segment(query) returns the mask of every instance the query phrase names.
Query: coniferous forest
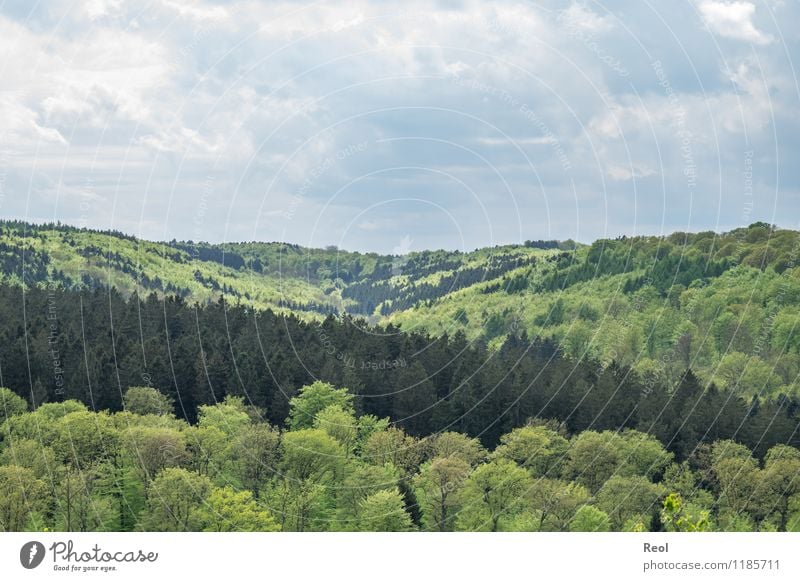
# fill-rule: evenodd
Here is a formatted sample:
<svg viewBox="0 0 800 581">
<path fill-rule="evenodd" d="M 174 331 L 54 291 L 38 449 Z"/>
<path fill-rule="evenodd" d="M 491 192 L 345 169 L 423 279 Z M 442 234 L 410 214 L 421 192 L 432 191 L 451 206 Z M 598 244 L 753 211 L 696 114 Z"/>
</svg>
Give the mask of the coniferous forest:
<svg viewBox="0 0 800 581">
<path fill-rule="evenodd" d="M 310 531 L 699 531 L 800 530 L 800 403 L 797 397 L 799 285 L 794 266 L 797 234 L 761 224 L 725 235 L 606 241 L 589 246 L 543 241 L 466 253 L 431 252 L 394 257 L 255 244 L 220 246 L 191 243 L 150 244 L 119 234 L 5 222 L 0 249 L 0 530 Z"/>
</svg>

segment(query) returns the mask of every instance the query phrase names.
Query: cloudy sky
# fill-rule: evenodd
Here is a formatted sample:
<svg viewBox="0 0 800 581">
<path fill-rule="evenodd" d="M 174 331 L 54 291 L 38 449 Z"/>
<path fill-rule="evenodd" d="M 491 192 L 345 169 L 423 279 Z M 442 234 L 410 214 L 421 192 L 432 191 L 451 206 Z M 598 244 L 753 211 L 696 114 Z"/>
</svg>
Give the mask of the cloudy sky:
<svg viewBox="0 0 800 581">
<path fill-rule="evenodd" d="M 0 215 L 4 217 L 118 229 L 152 239 L 273 240 L 385 252 L 438 248 L 467 248 L 545 238 L 592 240 L 599 237 L 681 230 L 725 230 L 761 219 L 789 227 L 800 227 L 800 91 L 794 62 L 800 53 L 800 4 L 793 0 L 720 0 L 543 2 L 464 0 L 215 2 L 211 0 L 49 0 L 7 0 L 0 6 Z"/>
</svg>

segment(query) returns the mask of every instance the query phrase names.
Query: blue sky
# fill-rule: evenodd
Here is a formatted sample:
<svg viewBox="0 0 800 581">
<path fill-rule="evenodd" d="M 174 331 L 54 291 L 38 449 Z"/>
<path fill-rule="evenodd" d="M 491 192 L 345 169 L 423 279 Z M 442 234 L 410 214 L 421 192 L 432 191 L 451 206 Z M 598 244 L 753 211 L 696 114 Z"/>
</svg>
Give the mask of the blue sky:
<svg viewBox="0 0 800 581">
<path fill-rule="evenodd" d="M 793 60 L 798 56 L 800 4 L 789 1 L 710 0 L 573 2 L 473 1 L 415 1 L 237 2 L 100 0 L 32 2 L 13 0 L 0 7 L 0 112 L 0 216 L 123 230 L 149 239 L 272 240 L 384 252 L 437 248 L 466 249 L 544 238 L 590 240 L 607 236 L 729 229 L 758 220 L 800 227 L 800 90 Z"/>
</svg>

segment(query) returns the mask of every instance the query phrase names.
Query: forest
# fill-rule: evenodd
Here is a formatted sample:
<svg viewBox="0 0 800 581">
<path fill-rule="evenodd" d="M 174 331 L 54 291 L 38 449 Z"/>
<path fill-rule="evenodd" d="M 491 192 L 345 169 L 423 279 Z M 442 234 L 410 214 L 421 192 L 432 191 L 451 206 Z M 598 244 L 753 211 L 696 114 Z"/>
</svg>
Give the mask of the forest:
<svg viewBox="0 0 800 581">
<path fill-rule="evenodd" d="M 465 252 L 428 251 L 392 257 L 270 243 L 225 244 L 144 242 L 120 233 L 6 222 L 0 224 L 0 457 L 0 530 L 228 530 L 623 531 L 800 530 L 800 403 L 796 382 L 800 372 L 798 234 L 759 224 L 724 235 L 699 234 L 599 241 L 589 246 L 543 241 Z"/>
</svg>

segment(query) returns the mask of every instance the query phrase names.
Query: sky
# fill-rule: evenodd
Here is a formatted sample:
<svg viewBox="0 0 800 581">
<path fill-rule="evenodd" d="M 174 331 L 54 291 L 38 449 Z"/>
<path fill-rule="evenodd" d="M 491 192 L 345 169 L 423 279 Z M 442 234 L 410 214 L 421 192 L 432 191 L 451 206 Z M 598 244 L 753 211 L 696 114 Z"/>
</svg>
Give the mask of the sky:
<svg viewBox="0 0 800 581">
<path fill-rule="evenodd" d="M 118 230 L 152 240 L 276 241 L 396 254 L 431 248 L 468 249 L 540 239 L 573 239 L 586 242 L 605 237 L 707 230 L 725 231 L 759 220 L 800 229 L 800 86 L 794 64 L 800 52 L 800 3 L 789 0 L 630 0 L 541 2 L 466 0 L 212 2 L 199 0 L 0 1 L 0 217 Z"/>
</svg>

